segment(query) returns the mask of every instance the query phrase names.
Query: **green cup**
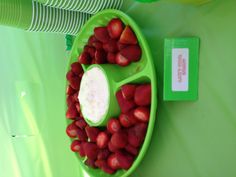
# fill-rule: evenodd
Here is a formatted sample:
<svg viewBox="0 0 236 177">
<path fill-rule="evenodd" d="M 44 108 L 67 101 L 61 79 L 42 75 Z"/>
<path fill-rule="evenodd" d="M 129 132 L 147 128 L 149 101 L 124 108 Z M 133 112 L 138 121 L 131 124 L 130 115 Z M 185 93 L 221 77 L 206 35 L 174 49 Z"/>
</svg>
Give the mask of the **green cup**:
<svg viewBox="0 0 236 177">
<path fill-rule="evenodd" d="M 18 28 L 25 29 L 29 28 L 29 27 L 31 23 L 32 15 L 32 2 L 28 0 L 1 0 L 0 3 L 0 25 L 3 25 L 10 26 Z"/>
<path fill-rule="evenodd" d="M 92 14 L 94 14 L 102 10 L 107 9 L 120 9 L 123 3 L 123 0 L 38 0 L 38 2 L 42 3 L 42 4 L 57 8 L 63 9 L 77 11 Z"/>
<path fill-rule="evenodd" d="M 103 73 L 106 78 L 108 85 L 109 95 L 109 99 L 108 104 L 109 106 L 105 113 L 102 117 L 100 121 L 96 123 L 92 122 L 88 117 L 84 117 L 87 123 L 91 126 L 106 126 L 107 123 L 109 119 L 115 115 L 119 115 L 120 111 L 119 107 L 115 94 L 118 89 L 116 82 L 115 82 L 111 76 L 115 74 L 113 72 L 111 69 L 109 64 L 103 65 L 94 64 L 87 68 L 85 71 L 86 72 L 94 68 L 99 68 Z M 81 105 L 81 110 L 83 114 L 83 108 Z"/>
</svg>

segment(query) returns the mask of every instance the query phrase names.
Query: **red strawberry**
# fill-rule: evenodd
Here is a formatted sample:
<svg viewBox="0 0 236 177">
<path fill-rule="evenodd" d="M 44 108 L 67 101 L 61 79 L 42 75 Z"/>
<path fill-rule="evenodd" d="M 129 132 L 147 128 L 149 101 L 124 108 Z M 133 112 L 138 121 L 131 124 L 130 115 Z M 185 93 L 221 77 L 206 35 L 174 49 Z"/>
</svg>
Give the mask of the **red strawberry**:
<svg viewBox="0 0 236 177">
<path fill-rule="evenodd" d="M 80 63 L 79 62 L 75 62 L 71 64 L 71 70 L 77 75 L 81 74 L 83 71 L 83 69 Z"/>
<path fill-rule="evenodd" d="M 70 81 L 69 81 L 72 88 L 76 90 L 79 90 L 80 86 L 81 78 L 77 77 L 73 77 L 73 79 L 72 77 Z"/>
<path fill-rule="evenodd" d="M 128 46 L 120 51 L 120 54 L 131 61 L 135 62 L 140 60 L 142 53 L 141 49 L 139 45 L 132 45 Z"/>
<path fill-rule="evenodd" d="M 77 90 L 73 89 L 69 84 L 67 87 L 67 92 L 66 90 L 67 95 L 73 95 L 76 91 Z"/>
<path fill-rule="evenodd" d="M 121 88 L 121 91 L 124 98 L 127 99 L 128 99 L 128 100 L 133 98 L 135 93 L 136 85 L 129 84 L 125 84 L 127 85 L 123 85 Z"/>
<path fill-rule="evenodd" d="M 73 72 L 72 70 L 71 70 L 67 72 L 66 77 L 68 81 L 69 81 L 76 76 Z"/>
<path fill-rule="evenodd" d="M 88 45 L 90 46 L 94 46 L 92 44 L 97 41 L 98 41 L 95 36 L 96 35 L 92 35 L 92 37 L 91 35 L 88 41 Z"/>
<path fill-rule="evenodd" d="M 147 124 L 143 123 L 138 123 L 140 124 L 136 124 L 133 128 L 132 126 L 128 131 L 128 140 L 129 144 L 135 147 L 139 147 L 142 143 L 145 137 L 147 128 Z"/>
<path fill-rule="evenodd" d="M 117 119 L 113 118 L 109 120 L 107 124 L 107 130 L 111 133 L 113 134 L 114 133 L 118 132 L 121 128 L 121 127 L 120 123 Z"/>
<path fill-rule="evenodd" d="M 80 146 L 81 146 L 81 142 L 78 140 L 74 140 L 71 145 L 71 150 L 74 152 L 79 152 Z"/>
<path fill-rule="evenodd" d="M 100 132 L 97 137 L 96 139 L 97 145 L 98 147 L 102 149 L 107 147 L 109 140 L 109 135 L 108 134 L 104 132 Z"/>
<path fill-rule="evenodd" d="M 116 39 L 118 39 L 120 36 L 124 28 L 124 25 L 122 21 L 118 18 L 115 18 L 113 19 L 109 22 L 107 27 L 108 31 L 109 34 L 111 38 Z"/>
<path fill-rule="evenodd" d="M 136 88 L 134 99 L 136 104 L 140 106 L 146 106 L 151 104 L 151 85 L 149 84 L 143 84 L 145 85 L 141 85 Z"/>
<path fill-rule="evenodd" d="M 121 91 L 119 91 L 116 93 L 116 97 L 122 113 L 126 113 L 128 112 L 136 106 L 133 100 L 128 100 L 124 99 L 124 98 Z"/>
<path fill-rule="evenodd" d="M 83 118 L 78 118 L 80 119 L 76 121 L 75 124 L 77 126 L 82 129 L 84 129 L 87 125 L 87 124 Z"/>
<path fill-rule="evenodd" d="M 96 144 L 88 142 L 86 142 L 83 144 L 83 148 L 87 157 L 91 159 L 96 159 L 98 154 L 99 150 Z"/>
<path fill-rule="evenodd" d="M 138 154 L 138 149 L 137 148 L 132 146 L 133 145 L 128 144 L 125 148 L 126 151 L 131 154 L 135 156 L 139 155 Z"/>
<path fill-rule="evenodd" d="M 80 113 L 81 109 L 80 110 L 80 105 L 81 104 L 77 103 L 75 105 L 78 113 Z"/>
<path fill-rule="evenodd" d="M 83 147 L 83 146 L 85 142 L 81 142 L 81 144 L 78 152 L 81 157 L 85 157 L 86 156 L 85 151 Z"/>
<path fill-rule="evenodd" d="M 115 152 L 119 150 L 119 149 L 114 146 L 110 141 L 108 144 L 108 147 L 111 152 Z"/>
<path fill-rule="evenodd" d="M 77 132 L 78 128 L 74 123 L 72 123 L 68 125 L 66 129 L 66 132 L 69 137 L 74 138 L 77 136 Z"/>
<path fill-rule="evenodd" d="M 131 112 L 125 113 L 120 114 L 119 119 L 120 122 L 123 127 L 127 128 L 132 126 L 133 125 L 137 122 L 135 117 L 134 116 L 133 111 L 129 111 Z"/>
<path fill-rule="evenodd" d="M 110 36 L 109 35 L 106 27 L 96 27 L 94 30 L 95 37 L 100 41 L 104 43 L 108 42 L 110 38 Z"/>
<path fill-rule="evenodd" d="M 96 50 L 95 55 L 95 63 L 98 64 L 102 64 L 106 63 L 106 52 L 103 50 Z"/>
<path fill-rule="evenodd" d="M 98 135 L 100 132 L 100 130 L 98 128 L 92 127 L 87 126 L 85 129 L 86 132 L 88 137 L 89 137 L 90 141 L 92 142 L 96 142 L 96 139 Z"/>
<path fill-rule="evenodd" d="M 126 58 L 119 53 L 117 53 L 116 55 L 115 62 L 116 60 L 116 64 L 118 64 L 120 66 L 126 66 L 130 64 L 130 60 Z"/>
<path fill-rule="evenodd" d="M 134 160 L 132 156 L 127 153 L 123 153 L 119 151 L 116 152 L 116 157 L 120 167 L 123 169 L 128 170 L 131 166 L 133 162 L 133 160 Z"/>
<path fill-rule="evenodd" d="M 85 163 L 88 167 L 95 168 L 93 169 L 97 168 L 95 164 L 95 160 L 94 159 L 90 159 L 88 158 L 85 162 Z"/>
<path fill-rule="evenodd" d="M 102 42 L 97 41 L 93 43 L 93 47 L 97 50 L 102 50 L 103 49 L 103 45 Z"/>
<path fill-rule="evenodd" d="M 90 64 L 92 60 L 89 54 L 90 53 L 84 52 L 82 52 L 80 56 L 78 58 L 79 63 L 82 64 Z"/>
<path fill-rule="evenodd" d="M 119 162 L 115 153 L 111 154 L 107 160 L 108 166 L 113 169 L 115 170 L 120 169 L 120 165 Z"/>
<path fill-rule="evenodd" d="M 73 94 L 72 97 L 74 103 L 78 103 L 79 102 L 78 97 L 78 92 L 77 92 Z"/>
<path fill-rule="evenodd" d="M 116 44 L 118 45 L 118 49 L 121 50 L 129 46 L 128 44 L 123 44 L 119 42 Z"/>
<path fill-rule="evenodd" d="M 100 160 L 105 160 L 109 157 L 110 153 L 110 152 L 106 147 L 105 149 L 101 149 L 98 154 L 97 159 Z"/>
<path fill-rule="evenodd" d="M 111 138 L 111 141 L 112 145 L 115 145 L 113 146 L 119 149 L 120 148 L 124 148 L 126 146 L 127 142 L 127 133 L 124 131 L 120 131 L 115 133 L 114 133 Z"/>
<path fill-rule="evenodd" d="M 70 105 L 74 104 L 73 95 L 69 95 L 69 97 L 68 95 L 66 101 L 68 106 L 72 106 Z"/>
<path fill-rule="evenodd" d="M 116 171 L 110 168 L 105 160 L 97 160 L 95 163 L 95 165 L 101 169 L 105 172 L 109 174 L 112 174 L 116 172 Z"/>
<path fill-rule="evenodd" d="M 94 59 L 95 53 L 95 48 L 87 45 L 84 47 L 84 52 L 88 53 L 92 59 L 93 57 Z"/>
<path fill-rule="evenodd" d="M 132 30 L 129 26 L 126 26 L 120 37 L 120 38 L 119 42 L 123 44 L 137 44 L 137 40 L 136 36 Z"/>
<path fill-rule="evenodd" d="M 110 53 L 110 51 L 107 55 L 107 61 L 111 64 L 116 64 L 116 54 L 114 53 Z"/>
<path fill-rule="evenodd" d="M 147 122 L 149 121 L 150 113 L 150 109 L 146 107 L 139 107 L 134 110 L 134 115 L 136 119 L 142 122 Z"/>
<path fill-rule="evenodd" d="M 88 137 L 84 129 L 80 129 L 79 127 L 78 132 L 78 137 L 80 141 L 87 141 Z"/>
<path fill-rule="evenodd" d="M 107 52 L 117 52 L 118 50 L 117 41 L 112 39 L 113 40 L 110 40 L 106 43 L 103 44 L 103 49 Z"/>
<path fill-rule="evenodd" d="M 76 110 L 75 104 L 74 106 L 73 104 L 69 106 L 67 112 L 66 113 L 66 117 L 69 119 L 73 119 L 77 117 L 78 115 L 77 108 Z"/>
</svg>

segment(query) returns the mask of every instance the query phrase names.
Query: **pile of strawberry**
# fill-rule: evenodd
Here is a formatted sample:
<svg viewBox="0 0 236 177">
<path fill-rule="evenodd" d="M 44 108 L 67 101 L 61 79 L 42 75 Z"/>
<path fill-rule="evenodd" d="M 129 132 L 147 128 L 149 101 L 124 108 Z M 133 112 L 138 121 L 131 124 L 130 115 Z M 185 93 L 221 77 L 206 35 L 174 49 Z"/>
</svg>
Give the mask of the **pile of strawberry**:
<svg viewBox="0 0 236 177">
<path fill-rule="evenodd" d="M 115 94 L 122 113 L 116 118 L 110 118 L 107 124 L 107 127 L 90 127 L 85 121 L 81 112 L 78 97 L 81 79 L 84 73 L 81 64 L 91 64 L 95 63 L 100 64 L 106 63 L 117 64 L 121 66 L 125 66 L 140 59 L 141 55 L 141 50 L 137 42 L 137 38 L 129 26 L 124 27 L 124 25 L 120 19 L 112 19 L 109 23 L 107 27 L 98 27 L 94 29 L 95 35 L 91 36 L 83 51 L 79 57 L 77 62 L 72 63 L 71 67 L 66 76 L 69 84 L 67 88 L 67 101 L 68 109 L 65 116 L 72 122 L 67 126 L 66 131 L 67 135 L 73 139 L 70 149 L 86 159 L 84 163 L 91 168 L 99 168 L 109 174 L 114 174 L 117 170 L 122 169 L 128 170 L 131 166 L 139 152 L 141 146 L 145 138 L 150 115 L 151 93 L 151 84 L 127 84 L 122 86 L 120 90 Z"/>
<path fill-rule="evenodd" d="M 121 113 L 118 118 L 111 118 L 108 122 L 107 127 L 100 128 L 94 127 L 90 127 L 85 121 L 78 106 L 77 107 L 78 102 L 74 102 L 76 110 L 74 111 L 78 113 L 73 115 L 67 112 L 67 118 L 72 119 L 72 123 L 68 125 L 66 131 L 69 137 L 76 138 L 71 145 L 71 151 L 78 152 L 81 157 L 87 157 L 85 164 L 92 168 L 100 168 L 105 172 L 111 174 L 115 173 L 119 169 L 123 169 L 128 170 L 131 166 L 135 158 L 138 154 L 140 148 L 144 140 L 146 134 L 150 113 L 151 89 L 150 84 L 136 85 L 129 84 L 123 86 L 116 94 L 117 99 L 121 110 Z"/>
<path fill-rule="evenodd" d="M 140 60 L 142 52 L 140 47 L 136 36 L 130 27 L 131 26 L 125 26 L 121 20 L 116 18 L 110 21 L 106 27 L 96 27 L 94 30 L 94 34 L 89 39 L 87 45 L 85 45 L 83 52 L 79 55 L 78 61 L 82 64 L 106 64 L 104 63 L 116 64 L 120 66 L 127 66 L 132 62 L 136 62 Z"/>
</svg>

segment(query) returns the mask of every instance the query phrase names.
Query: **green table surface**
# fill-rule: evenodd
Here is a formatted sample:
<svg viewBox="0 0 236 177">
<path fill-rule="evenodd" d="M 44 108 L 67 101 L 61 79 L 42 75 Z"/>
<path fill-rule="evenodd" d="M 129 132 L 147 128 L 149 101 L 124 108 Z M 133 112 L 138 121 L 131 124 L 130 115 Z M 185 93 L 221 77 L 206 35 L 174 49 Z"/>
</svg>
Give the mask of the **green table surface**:
<svg viewBox="0 0 236 177">
<path fill-rule="evenodd" d="M 175 3 L 168 3 L 163 0 L 157 3 L 145 4 L 128 2 L 123 8 L 138 24 L 149 42 L 157 68 L 158 86 L 158 97 L 159 103 L 156 123 L 151 144 L 145 157 L 139 167 L 132 176 L 139 177 L 236 177 L 236 93 L 236 47 L 236 27 L 235 23 L 236 15 L 236 0 L 214 0 L 210 3 L 199 6 L 183 5 Z M 88 177 L 80 167 L 76 156 L 68 150 L 70 141 L 65 134 L 66 123 L 64 115 L 64 88 L 65 70 L 68 54 L 65 50 L 65 41 L 62 35 L 38 33 L 31 33 L 6 27 L 0 27 L 0 84 L 0 138 L 1 142 L 0 149 L 0 177 Z M 165 37 L 187 37 L 189 36 L 198 36 L 201 40 L 199 74 L 199 100 L 195 102 L 163 102 L 163 42 Z"/>
</svg>

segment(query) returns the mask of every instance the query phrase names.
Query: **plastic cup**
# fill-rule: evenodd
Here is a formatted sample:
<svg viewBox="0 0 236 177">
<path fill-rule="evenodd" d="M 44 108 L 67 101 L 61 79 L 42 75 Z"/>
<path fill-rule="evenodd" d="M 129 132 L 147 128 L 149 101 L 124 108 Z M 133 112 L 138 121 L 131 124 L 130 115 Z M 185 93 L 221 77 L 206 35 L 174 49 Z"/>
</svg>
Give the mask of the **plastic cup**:
<svg viewBox="0 0 236 177">
<path fill-rule="evenodd" d="M 121 4 L 123 4 L 123 0 L 38 0 L 38 2 L 42 3 L 45 5 L 68 10 L 73 10 L 86 13 L 94 14 L 102 10 L 107 9 L 120 9 L 121 7 L 120 3 Z"/>
<path fill-rule="evenodd" d="M 0 25 L 5 25 L 19 28 L 26 29 L 30 26 L 32 17 L 32 2 L 27 0 L 1 0 L 0 3 Z"/>
</svg>

